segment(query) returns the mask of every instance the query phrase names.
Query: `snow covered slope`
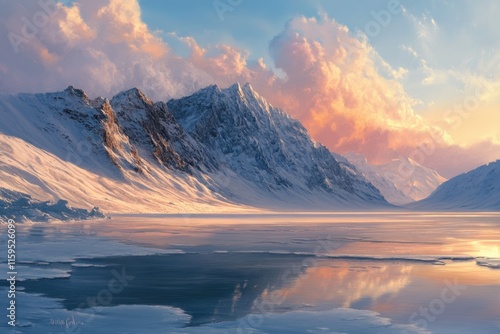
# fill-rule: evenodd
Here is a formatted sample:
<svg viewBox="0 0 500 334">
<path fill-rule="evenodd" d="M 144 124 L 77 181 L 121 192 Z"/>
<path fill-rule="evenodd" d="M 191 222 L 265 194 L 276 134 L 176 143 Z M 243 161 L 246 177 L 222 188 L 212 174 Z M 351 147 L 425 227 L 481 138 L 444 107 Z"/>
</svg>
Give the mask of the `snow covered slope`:
<svg viewBox="0 0 500 334">
<path fill-rule="evenodd" d="M 374 166 L 376 172 L 395 184 L 397 188 L 401 190 L 405 195 L 416 201 L 426 198 L 441 184 L 447 180 L 440 175 L 436 171 L 421 165 L 409 158 L 400 158 L 392 161 L 387 164 Z"/>
<path fill-rule="evenodd" d="M 388 205 L 376 188 L 365 180 L 347 160 L 330 152 L 323 146 L 313 142 L 301 124 L 268 104 L 247 85 L 243 87 L 238 84 L 224 90 L 211 86 L 183 99 L 154 103 L 136 88 L 120 93 L 110 100 L 102 98 L 91 99 L 81 90 L 70 87 L 61 93 L 0 95 L 0 187 L 29 194 L 43 200 L 67 199 L 72 206 L 79 207 L 99 206 L 107 212 L 203 212 L 248 210 L 252 207 L 310 209 L 369 208 L 384 207 Z"/>
<path fill-rule="evenodd" d="M 370 165 L 363 156 L 355 154 L 349 154 L 345 156 L 373 185 L 377 187 L 387 200 L 391 203 L 398 205 L 406 204 L 426 198 L 441 184 L 447 180 L 439 175 L 436 171 L 423 166 L 408 158 L 395 159 L 388 164 L 380 165 Z"/>
<path fill-rule="evenodd" d="M 414 209 L 435 210 L 469 210 L 496 211 L 500 210 L 500 160 L 482 166 L 476 169 L 455 177 L 444 183 L 429 197 L 419 202 L 412 204 L 408 207 Z"/>
<path fill-rule="evenodd" d="M 38 199 L 56 201 L 60 199 L 67 199 L 70 205 L 76 207 L 88 207 L 99 206 L 104 212 L 141 213 L 170 212 L 175 213 L 210 212 L 223 212 L 241 210 L 243 206 L 228 203 L 228 200 L 210 190 L 191 175 L 181 172 L 164 168 L 144 160 L 144 165 L 147 173 L 137 172 L 133 170 L 127 171 L 119 178 L 108 176 L 113 170 L 103 170 L 102 174 L 84 168 L 83 160 L 88 159 L 88 155 L 77 155 L 73 161 L 66 161 L 49 152 L 41 149 L 18 138 L 0 134 L 0 187 L 28 194 Z M 119 176 L 119 168 L 110 164 Z"/>
<path fill-rule="evenodd" d="M 368 180 L 380 191 L 386 200 L 390 203 L 397 205 L 406 204 L 414 201 L 413 199 L 403 193 L 404 192 L 396 187 L 395 183 L 394 183 L 378 173 L 375 169 L 375 167 L 369 164 L 364 156 L 356 154 L 349 154 L 345 156 L 350 162 L 356 166 L 357 170 L 361 172 L 365 177 Z"/>
<path fill-rule="evenodd" d="M 355 167 L 343 158 L 330 152 L 323 146 L 313 142 L 303 125 L 283 112 L 271 106 L 253 90 L 249 83 L 242 87 L 236 84 L 226 89 L 220 89 L 216 86 L 210 86 L 188 97 L 167 102 L 168 107 L 189 135 L 206 148 L 206 155 L 211 156 L 222 166 L 251 186 L 252 191 L 273 194 L 273 197 L 287 202 L 319 204 L 323 203 L 332 205 L 332 208 L 344 206 L 353 207 L 386 204 L 378 190 L 356 171 Z M 229 189 L 238 201 L 245 201 L 244 196 L 236 189 Z"/>
</svg>

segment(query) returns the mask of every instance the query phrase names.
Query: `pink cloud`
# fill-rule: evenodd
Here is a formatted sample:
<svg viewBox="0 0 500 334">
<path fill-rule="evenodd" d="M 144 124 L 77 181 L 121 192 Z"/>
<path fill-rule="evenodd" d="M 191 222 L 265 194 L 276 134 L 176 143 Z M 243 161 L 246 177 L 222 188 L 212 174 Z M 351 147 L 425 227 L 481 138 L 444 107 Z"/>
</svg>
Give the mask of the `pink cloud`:
<svg viewBox="0 0 500 334">
<path fill-rule="evenodd" d="M 288 23 L 284 31 L 273 39 L 270 46 L 271 53 L 277 66 L 286 73 L 286 79 L 275 82 L 270 91 L 277 90 L 267 97 L 276 105 L 282 107 L 303 122 L 316 139 L 339 153 L 356 152 L 366 155 L 371 162 L 383 162 L 398 156 L 400 149 L 417 146 L 428 138 L 434 129 L 413 112 L 413 99 L 407 95 L 402 85 L 395 79 L 381 75 L 377 61 L 380 57 L 366 41 L 352 36 L 347 27 L 327 18 L 318 19 L 298 18 Z M 441 145 L 448 143 L 446 137 L 437 138 L 433 139 Z"/>
<path fill-rule="evenodd" d="M 1 67 L 7 69 L 0 84 L 0 92 L 36 92 L 61 89 L 71 84 L 81 87 L 93 95 L 112 95 L 121 90 L 136 86 L 142 88 L 155 99 L 163 99 L 167 97 L 176 96 L 211 83 L 211 79 L 174 54 L 162 40 L 148 29 L 147 25 L 141 20 L 139 6 L 137 1 L 112 0 L 108 1 L 87 1 L 67 6 L 56 4 L 48 20 L 39 26 L 35 26 L 36 33 L 25 35 L 23 17 L 31 24 L 35 24 L 31 18 L 37 14 L 49 16 L 36 1 L 21 1 L 14 5 L 10 1 L 2 0 L 0 3 L 5 10 L 0 14 L 8 19 L 0 21 L 0 34 L 4 35 L 13 34 L 18 37 L 14 44 L 7 39 L 2 39 L 0 46 L 3 51 L 0 61 Z M 52 4 L 51 0 L 42 0 Z"/>
<path fill-rule="evenodd" d="M 365 40 L 355 36 L 344 26 L 326 17 L 319 19 L 299 17 L 291 20 L 271 42 L 270 51 L 276 66 L 285 73 L 285 78 L 279 77 L 266 67 L 262 59 L 250 63 L 248 52 L 229 45 L 218 45 L 205 50 L 191 37 L 180 38 L 192 52 L 187 58 L 180 57 L 142 21 L 139 4 L 136 0 L 84 1 L 67 6 L 59 4 L 46 11 L 35 1 L 16 1 L 0 0 L 2 11 L 0 23 L 0 35 L 7 36 L 14 34 L 21 37 L 21 42 L 13 46 L 9 39 L 0 40 L 1 57 L 0 62 L 0 92 L 37 92 L 63 89 L 70 84 L 83 88 L 91 95 L 110 96 L 124 89 L 139 87 L 154 100 L 183 96 L 212 83 L 227 86 L 235 82 L 249 82 L 269 101 L 302 121 L 317 140 L 339 153 L 356 152 L 366 155 L 371 162 L 383 162 L 395 157 L 412 154 L 421 144 L 431 140 L 440 154 L 427 156 L 424 163 L 454 174 L 451 169 L 439 161 L 441 156 L 461 154 L 465 151 L 452 145 L 445 133 L 428 124 L 413 111 L 414 102 L 397 79 L 403 69 L 391 70 L 392 76 L 383 76 L 380 69 L 389 67 Z M 45 13 L 49 20 L 35 27 L 36 31 L 29 38 L 23 35 L 25 17 L 32 23 L 34 16 Z M 495 155 L 487 153 L 482 159 L 475 155 L 481 162 Z M 463 171 L 472 164 L 463 163 Z M 50 5 L 51 0 L 41 0 Z"/>
<path fill-rule="evenodd" d="M 425 158 L 425 165 L 433 169 L 440 171 L 444 177 L 450 178 L 467 171 L 474 169 L 479 166 L 500 159 L 500 145 L 489 140 L 485 140 L 469 146 L 464 146 L 454 145 L 438 147 L 434 153 Z"/>
</svg>

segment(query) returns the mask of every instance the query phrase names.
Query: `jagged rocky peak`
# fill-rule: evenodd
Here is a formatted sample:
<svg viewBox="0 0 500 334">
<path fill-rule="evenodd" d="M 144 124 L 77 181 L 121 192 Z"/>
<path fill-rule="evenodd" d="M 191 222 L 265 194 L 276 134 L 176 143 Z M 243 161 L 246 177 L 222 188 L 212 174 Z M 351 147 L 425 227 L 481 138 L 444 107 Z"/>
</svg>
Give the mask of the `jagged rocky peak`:
<svg viewBox="0 0 500 334">
<path fill-rule="evenodd" d="M 100 109 L 102 102 L 97 99 L 91 100 L 84 90 L 70 86 L 63 91 L 42 94 L 24 95 L 24 101 L 31 100 L 31 105 L 37 105 L 37 114 L 40 118 L 40 122 L 36 126 L 41 127 L 50 126 L 49 123 L 53 123 L 52 117 L 67 117 L 75 121 L 77 121 L 88 129 L 96 127 L 95 121 L 103 118 Z M 71 137 L 69 134 L 72 130 L 66 127 L 58 129 L 58 132 L 63 132 L 65 136 Z"/>
<path fill-rule="evenodd" d="M 249 82 L 242 86 L 238 81 L 236 83 L 229 87 L 225 89 L 220 90 L 221 93 L 230 98 L 241 100 L 248 103 L 255 102 L 262 102 L 267 105 L 267 102 L 257 93 L 253 89 Z"/>
<path fill-rule="evenodd" d="M 196 94 L 205 95 L 210 95 L 220 93 L 221 91 L 220 87 L 216 84 L 213 84 L 199 90 L 193 94 L 191 95 L 198 95 Z"/>
<path fill-rule="evenodd" d="M 171 169 L 176 169 L 184 171 L 188 171 L 198 163 L 202 164 L 204 159 L 203 155 L 197 145 L 187 138 L 182 128 L 176 121 L 164 102 L 159 102 L 153 103 L 138 87 L 122 92 L 113 97 L 110 103 L 112 108 L 116 114 L 117 123 L 130 142 L 142 157 L 153 157 L 158 163 Z"/>
<path fill-rule="evenodd" d="M 89 98 L 87 94 L 86 94 L 84 90 L 73 87 L 75 86 L 70 85 L 69 87 L 64 90 L 64 92 L 71 96 L 75 96 L 82 99 L 87 100 L 89 100 Z"/>
<path fill-rule="evenodd" d="M 314 142 L 300 122 L 269 104 L 248 85 L 237 84 L 222 89 L 215 85 L 204 88 L 188 97 L 162 102 L 154 103 L 136 87 L 120 93 L 111 99 L 99 98 L 92 100 L 81 90 L 70 87 L 63 92 L 43 94 L 26 94 L 12 97 L 17 109 L 1 108 L 8 117 L 15 117 L 20 120 L 16 124 L 32 124 L 31 131 L 19 127 L 14 130 L 24 140 L 33 143 L 67 161 L 69 152 L 75 152 L 78 166 L 94 173 L 122 181 L 136 174 L 129 171 L 171 174 L 169 170 L 185 172 L 210 189 L 217 197 L 221 196 L 231 201 L 254 205 L 268 205 L 268 199 L 277 203 L 309 203 L 313 205 L 360 205 L 371 204 L 386 205 L 380 193 L 340 157 Z M 0 130 L 13 132 L 9 126 L 0 124 Z"/>
<path fill-rule="evenodd" d="M 153 103 L 139 88 L 133 88 L 128 90 L 120 92 L 112 98 L 112 104 L 119 104 L 123 106 L 127 105 L 131 107 L 144 107 L 144 105 L 152 105 Z"/>
<path fill-rule="evenodd" d="M 100 109 L 106 104 L 109 104 L 109 99 L 102 97 L 98 97 L 90 101 L 90 105 L 95 108 L 99 110 Z"/>
<path fill-rule="evenodd" d="M 229 89 L 231 89 L 231 87 L 239 92 L 243 93 L 243 95 L 247 96 L 251 96 L 260 97 L 258 93 L 257 92 L 253 90 L 253 88 L 249 82 L 248 84 L 248 82 L 243 85 L 242 85 L 238 82 L 234 83 Z"/>
<path fill-rule="evenodd" d="M 236 91 L 244 93 L 251 92 L 255 93 L 250 83 L 248 83 L 248 82 L 243 85 L 242 86 L 239 82 L 235 82 L 235 83 L 226 89 L 224 90 L 231 91 Z"/>
<path fill-rule="evenodd" d="M 163 102 L 153 103 L 139 88 L 133 88 L 119 93 L 111 99 L 110 104 L 116 113 L 121 125 L 124 127 L 128 128 L 136 125 L 128 124 L 126 123 L 140 123 L 146 121 L 152 114 L 159 113 L 166 113 Z"/>
<path fill-rule="evenodd" d="M 289 116 L 274 108 L 255 92 L 249 83 L 242 86 L 238 83 L 236 83 L 227 88 L 221 89 L 216 85 L 212 85 L 200 90 L 192 95 L 182 98 L 169 100 L 167 105 L 181 125 L 189 132 L 197 124 L 202 120 L 212 119 L 211 125 L 214 126 L 218 123 L 225 123 L 229 122 L 227 130 L 230 130 L 234 125 L 230 119 L 234 119 L 237 124 L 242 124 L 238 119 L 244 118 L 248 121 L 254 122 L 258 121 L 263 122 L 269 122 L 271 112 L 278 114 L 282 114 L 287 118 Z"/>
<path fill-rule="evenodd" d="M 189 99 L 195 101 L 198 106 L 207 106 L 216 102 L 225 101 L 240 101 L 244 103 L 258 101 L 267 104 L 264 99 L 260 97 L 260 95 L 253 90 L 252 86 L 248 82 L 244 86 L 237 82 L 227 88 L 221 88 L 217 85 L 211 85 L 201 89 L 193 94 L 182 99 Z M 198 108 L 198 112 L 203 112 L 203 108 Z M 170 101 L 176 101 L 175 99 L 171 99 Z"/>
<path fill-rule="evenodd" d="M 181 98 L 186 100 L 184 101 L 192 101 L 192 104 L 197 107 L 192 110 L 198 113 L 202 113 L 206 110 L 204 108 L 209 106 L 221 98 L 221 89 L 216 85 L 211 85 L 197 91 L 189 96 Z M 170 104 L 180 100 L 180 99 L 172 99 L 166 103 L 167 105 L 171 105 Z"/>
<path fill-rule="evenodd" d="M 246 83 L 242 88 L 242 90 L 247 98 L 250 97 L 251 97 L 255 99 L 265 101 L 265 99 L 260 96 L 253 88 L 250 83 Z"/>
<path fill-rule="evenodd" d="M 243 97 L 244 95 L 242 88 L 239 82 L 237 82 L 235 83 L 226 89 L 225 88 L 225 92 L 228 92 L 232 94 L 236 94 L 238 96 Z"/>
<path fill-rule="evenodd" d="M 19 96 L 23 98 L 26 102 L 27 99 L 33 99 L 33 103 L 39 103 L 44 106 L 48 108 L 61 110 L 67 108 L 72 110 L 89 108 L 92 109 L 92 102 L 89 97 L 84 90 L 76 88 L 74 86 L 70 86 L 62 91 L 53 92 L 36 94 L 20 94 Z"/>
<path fill-rule="evenodd" d="M 315 143 L 301 124 L 283 112 L 271 106 L 248 85 L 242 86 L 238 83 L 221 90 L 214 86 L 202 90 L 188 97 L 169 101 L 168 106 L 176 119 L 193 138 L 204 145 L 222 164 L 227 166 L 235 173 L 248 181 L 270 191 L 293 191 L 300 193 L 323 190 L 338 198 L 358 197 L 368 201 L 385 202 L 379 192 L 363 178 L 350 171 L 344 160 L 331 153 L 324 147 Z"/>
</svg>

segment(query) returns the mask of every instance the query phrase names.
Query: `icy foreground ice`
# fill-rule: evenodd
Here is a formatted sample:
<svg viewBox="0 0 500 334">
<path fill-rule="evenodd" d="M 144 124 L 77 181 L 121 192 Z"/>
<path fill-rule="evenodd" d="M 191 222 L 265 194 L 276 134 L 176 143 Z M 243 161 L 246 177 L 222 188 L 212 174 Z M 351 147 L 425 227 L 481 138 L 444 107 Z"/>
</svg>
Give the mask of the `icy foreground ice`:
<svg viewBox="0 0 500 334">
<path fill-rule="evenodd" d="M 19 226 L 19 288 L 18 299 L 19 315 L 17 332 L 0 323 L 0 331 L 8 333 L 62 333 L 77 329 L 84 333 L 201 333 L 421 333 L 497 333 L 500 328 L 495 311 L 499 298 L 500 274 L 498 270 L 500 231 L 498 214 L 475 213 L 447 214 L 424 213 L 304 214 L 221 215 L 154 215 L 116 216 L 105 222 L 89 221 Z M 127 276 L 135 276 L 123 290 L 113 295 L 115 301 L 108 305 L 89 303 L 79 308 L 72 307 L 73 291 L 80 283 L 93 282 L 88 291 L 81 290 L 86 298 L 97 298 L 99 290 L 109 289 L 110 272 L 123 269 Z M 420 314 L 413 323 L 409 317 L 421 307 L 429 308 L 448 286 L 461 286 L 455 300 L 423 327 Z M 200 322 L 190 305 L 201 305 L 205 320 Z M 196 292 L 191 299 L 182 296 L 184 291 Z M 0 296 L 6 293 L 4 284 L 0 289 Z M 273 303 L 272 295 L 283 296 Z M 479 304 L 485 306 L 479 311 L 475 307 Z M 137 289 L 143 294 L 134 295 Z"/>
<path fill-rule="evenodd" d="M 234 321 L 223 322 L 196 327 L 188 328 L 190 316 L 179 309 L 171 307 L 134 305 L 109 307 L 99 307 L 83 310 L 68 311 L 63 308 L 58 300 L 36 295 L 20 293 L 18 298 L 19 304 L 24 305 L 20 323 L 17 329 L 10 329 L 4 333 L 24 333 L 29 334 L 52 333 L 56 334 L 77 332 L 99 334 L 122 333 L 153 334 L 238 334 L 242 333 L 263 334 L 343 333 L 358 334 L 370 333 L 379 334 L 409 334 L 430 333 L 413 325 L 400 325 L 392 324 L 390 320 L 374 312 L 342 308 L 319 312 L 296 311 L 279 314 L 267 314 L 265 319 L 260 315 L 250 315 Z M 0 294 L 4 295 L 8 291 L 0 287 Z M 51 318 L 46 319 L 49 313 Z"/>
<path fill-rule="evenodd" d="M 55 203 L 48 201 L 40 201 L 33 198 L 29 195 L 3 188 L 0 187 L 0 220 L 5 222 L 11 219 L 17 222 L 31 221 L 40 222 L 46 222 L 52 220 L 80 220 L 106 218 L 97 206 L 89 210 L 69 207 L 67 201 L 60 199 Z"/>
</svg>

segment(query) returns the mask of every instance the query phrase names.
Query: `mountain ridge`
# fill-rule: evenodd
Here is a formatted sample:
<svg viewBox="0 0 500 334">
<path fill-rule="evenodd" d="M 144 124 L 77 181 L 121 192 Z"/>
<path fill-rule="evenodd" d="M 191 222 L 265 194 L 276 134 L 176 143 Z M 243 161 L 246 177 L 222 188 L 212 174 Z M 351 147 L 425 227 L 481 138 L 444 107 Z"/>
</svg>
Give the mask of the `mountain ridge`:
<svg viewBox="0 0 500 334">
<path fill-rule="evenodd" d="M 237 83 L 223 90 L 214 84 L 186 97 L 166 102 L 154 102 L 138 89 L 134 88 L 121 92 L 110 99 L 99 97 L 91 100 L 83 90 L 71 86 L 62 92 L 35 94 L 0 95 L 0 117 L 13 120 L 14 126 L 0 125 L 0 147 L 9 147 L 16 152 L 0 154 L 0 175 L 13 177 L 0 180 L 0 186 L 27 193 L 48 196 L 52 199 L 64 198 L 79 206 L 87 206 L 93 202 L 107 211 L 124 212 L 136 211 L 160 212 L 203 211 L 209 207 L 230 208 L 315 209 L 384 208 L 390 207 L 376 188 L 357 172 L 356 168 L 345 159 L 312 140 L 303 125 L 284 112 L 273 107 L 255 92 L 249 83 L 243 86 Z M 49 162 L 65 175 L 68 185 L 57 181 L 50 171 L 40 168 L 26 167 L 36 165 L 38 160 L 42 166 Z M 135 203 L 128 198 L 132 193 L 144 195 Z M 83 189 L 70 190 L 72 184 L 79 184 Z M 72 173 L 89 180 L 76 180 Z M 33 158 L 30 152 L 37 152 Z"/>
<path fill-rule="evenodd" d="M 203 144 L 216 154 L 218 160 L 229 166 L 232 170 L 247 179 L 257 176 L 259 184 L 271 190 L 287 188 L 298 185 L 300 181 L 294 178 L 298 175 L 306 181 L 301 190 L 320 188 L 331 194 L 336 185 L 336 190 L 345 192 L 342 196 L 348 196 L 347 191 L 355 195 L 372 191 L 375 197 L 378 190 L 354 172 L 355 168 L 344 159 L 339 163 L 338 156 L 332 154 L 326 147 L 313 141 L 301 123 L 282 111 L 269 104 L 255 92 L 249 84 L 242 86 L 237 83 L 226 89 L 220 89 L 216 86 L 212 86 L 207 90 L 203 90 L 184 98 L 169 101 L 167 104 L 176 119 L 196 141 Z M 200 111 L 199 105 L 204 105 L 204 109 Z M 306 152 L 302 155 L 299 150 Z M 360 187 L 355 189 L 354 184 Z"/>
<path fill-rule="evenodd" d="M 459 175 L 447 181 L 440 186 L 427 198 L 423 200 L 406 206 L 411 209 L 428 210 L 438 210 L 443 211 L 447 210 L 472 211 L 496 211 L 500 210 L 500 159 L 488 164 L 480 166 L 475 169 Z"/>
<path fill-rule="evenodd" d="M 386 199 L 391 203 L 397 205 L 403 205 L 423 199 L 427 197 L 441 184 L 447 180 L 439 175 L 436 171 L 421 165 L 409 158 L 401 157 L 381 165 L 370 165 L 364 156 L 351 153 L 346 155 L 346 158 L 353 163 L 366 178 L 379 189 Z"/>
</svg>

